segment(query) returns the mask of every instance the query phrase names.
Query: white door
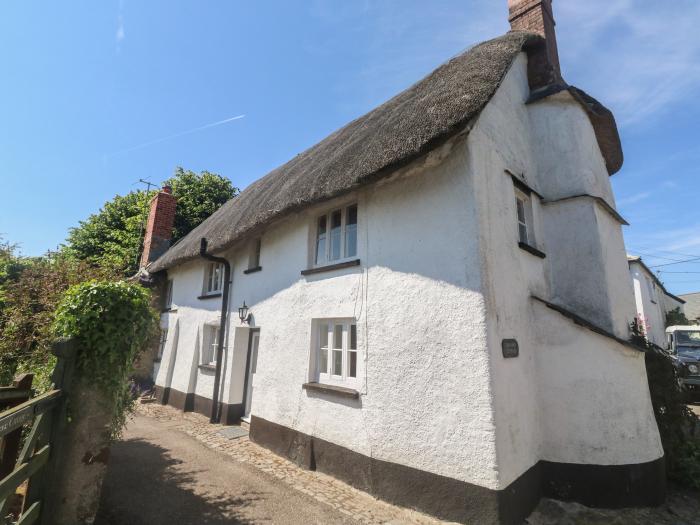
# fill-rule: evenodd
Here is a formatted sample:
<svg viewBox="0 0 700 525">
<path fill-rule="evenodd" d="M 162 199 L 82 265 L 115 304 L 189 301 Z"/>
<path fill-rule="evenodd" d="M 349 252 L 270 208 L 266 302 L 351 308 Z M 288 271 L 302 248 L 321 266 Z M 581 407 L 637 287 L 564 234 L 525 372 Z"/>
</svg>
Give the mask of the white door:
<svg viewBox="0 0 700 525">
<path fill-rule="evenodd" d="M 249 422 L 251 409 L 253 389 L 253 380 L 256 370 L 258 350 L 260 332 L 259 330 L 251 331 L 249 343 L 248 378 L 246 383 L 245 404 L 245 414 L 243 418 L 244 421 Z"/>
</svg>

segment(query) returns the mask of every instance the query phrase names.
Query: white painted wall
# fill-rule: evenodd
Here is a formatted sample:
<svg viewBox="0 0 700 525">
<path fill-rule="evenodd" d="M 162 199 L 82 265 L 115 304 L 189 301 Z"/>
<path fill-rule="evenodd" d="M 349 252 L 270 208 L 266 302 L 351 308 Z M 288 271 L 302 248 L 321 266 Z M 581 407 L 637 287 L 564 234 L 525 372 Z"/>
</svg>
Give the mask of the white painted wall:
<svg viewBox="0 0 700 525">
<path fill-rule="evenodd" d="M 333 203 L 288 218 L 266 231 L 262 240 L 261 272 L 244 276 L 248 254 L 242 250 L 229 257 L 235 267 L 231 303 L 234 340 L 228 351 L 235 366 L 224 373 L 228 380 L 222 396 L 228 402 L 240 402 L 248 331 L 241 328 L 234 310 L 245 300 L 261 333 L 252 414 L 375 457 L 496 489 L 495 440 L 483 301 L 480 289 L 479 251 L 473 187 L 467 169 L 466 145 L 460 140 L 442 164 L 431 158 L 408 169 L 396 180 L 373 187 L 339 203 L 359 202 L 359 267 L 304 277 L 299 272 L 309 266 L 308 237 L 316 215 L 334 207 Z M 309 379 L 312 318 L 355 317 L 358 321 L 358 343 L 362 357 L 357 388 L 362 395 L 358 403 L 305 391 L 300 386 Z M 192 384 L 190 369 L 198 326 L 215 314 L 208 306 L 219 307 L 216 301 L 203 303 L 200 311 L 197 299 L 203 276 L 200 263 L 193 263 L 168 272 L 175 282 L 173 293 L 181 326 L 177 369 L 171 386 L 185 392 Z M 198 372 L 195 390 L 204 396 L 211 386 Z"/>
<path fill-rule="evenodd" d="M 641 263 L 630 260 L 629 265 L 629 272 L 633 286 L 636 306 L 636 314 L 645 328 L 648 340 L 665 349 L 667 345 L 665 331 L 665 321 L 667 312 L 678 307 L 682 308 L 682 304 L 676 300 L 668 296 L 660 286 L 656 285 L 656 292 L 652 298 L 648 283 L 654 283 L 654 278 Z"/>
<path fill-rule="evenodd" d="M 494 393 L 499 487 L 504 488 L 540 459 L 577 463 L 620 464 L 648 461 L 662 455 L 649 398 L 643 355 L 576 325 L 545 307 L 545 313 L 533 303 L 533 295 L 564 305 L 626 339 L 634 309 L 620 224 L 592 198 L 573 199 L 545 205 L 532 194 L 536 247 L 548 255 L 543 260 L 518 247 L 514 183 L 505 170 L 524 176 L 524 181 L 548 200 L 584 193 L 600 196 L 614 206 L 608 176 L 586 114 L 568 94 L 525 106 L 529 93 L 524 54 L 514 65 L 494 97 L 482 113 L 469 137 L 469 155 L 477 192 L 484 299 L 486 303 L 492 387 Z M 511 359 L 502 358 L 501 341 L 512 338 L 518 340 L 521 356 Z"/>
<path fill-rule="evenodd" d="M 584 295 L 584 310 L 603 313 L 602 320 L 619 333 L 633 309 L 630 297 L 613 299 L 626 286 L 610 282 L 619 277 L 618 251 L 625 255 L 619 226 L 591 202 L 544 206 L 533 198 L 533 217 L 537 233 L 537 247 L 548 254 L 544 261 L 517 247 L 513 185 L 504 168 L 525 176 L 527 183 L 549 198 L 584 192 L 599 195 L 614 205 L 608 177 L 587 116 L 566 94 L 527 107 L 526 58 L 522 54 L 467 138 L 456 138 L 440 150 L 406 168 L 390 181 L 366 188 L 355 195 L 284 218 L 262 234 L 261 272 L 246 275 L 248 248 L 236 246 L 227 254 L 234 268 L 223 400 L 233 404 L 242 401 L 248 328 L 237 320 L 236 309 L 245 300 L 261 333 L 252 414 L 370 456 L 495 489 L 504 488 L 539 459 L 617 464 L 659 457 L 658 435 L 650 408 L 642 359 L 625 347 L 535 309 L 531 294 L 572 304 L 578 291 L 565 288 L 566 280 L 582 278 L 603 295 Z M 169 340 L 156 384 L 211 397 L 211 377 L 196 368 L 198 334 L 204 322 L 217 319 L 220 300 L 198 301 L 205 264 L 197 261 L 169 270 L 177 312 L 168 314 L 178 327 L 178 345 Z M 357 318 L 360 355 L 360 401 L 346 401 L 300 388 L 309 378 L 312 318 Z M 311 228 L 318 214 L 355 200 L 359 208 L 359 267 L 304 277 L 299 272 L 309 266 Z M 503 360 L 501 339 L 516 338 L 520 344 L 520 358 Z M 615 430 L 592 416 L 598 413 L 615 415 L 622 407 L 629 412 Z M 586 234 L 585 251 L 578 253 L 560 239 Z M 583 433 L 578 427 L 593 421 Z"/>
<path fill-rule="evenodd" d="M 663 453 L 650 399 L 643 353 L 627 347 L 575 325 L 558 313 L 539 303 L 533 303 L 530 312 L 532 323 L 544 329 L 537 330 L 536 349 L 538 400 L 541 430 L 540 458 L 550 461 L 587 464 L 612 465 L 642 463 L 658 459 Z"/>
</svg>

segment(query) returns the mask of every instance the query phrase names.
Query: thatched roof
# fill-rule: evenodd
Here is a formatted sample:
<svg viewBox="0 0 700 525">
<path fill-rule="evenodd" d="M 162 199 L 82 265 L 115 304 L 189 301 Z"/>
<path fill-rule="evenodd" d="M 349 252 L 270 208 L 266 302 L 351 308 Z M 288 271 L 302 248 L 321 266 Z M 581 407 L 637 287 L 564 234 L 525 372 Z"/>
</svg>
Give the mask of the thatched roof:
<svg viewBox="0 0 700 525">
<path fill-rule="evenodd" d="M 219 252 L 286 214 L 340 195 L 389 175 L 399 168 L 424 155 L 464 129 L 467 124 L 479 114 L 497 90 L 517 55 L 525 49 L 543 45 L 541 37 L 527 32 L 510 32 L 503 36 L 477 45 L 442 65 L 425 78 L 372 111 L 341 128 L 317 144 L 255 182 L 226 204 L 148 267 L 148 271 L 153 273 L 198 257 L 201 237 L 207 238 L 210 252 Z"/>
</svg>

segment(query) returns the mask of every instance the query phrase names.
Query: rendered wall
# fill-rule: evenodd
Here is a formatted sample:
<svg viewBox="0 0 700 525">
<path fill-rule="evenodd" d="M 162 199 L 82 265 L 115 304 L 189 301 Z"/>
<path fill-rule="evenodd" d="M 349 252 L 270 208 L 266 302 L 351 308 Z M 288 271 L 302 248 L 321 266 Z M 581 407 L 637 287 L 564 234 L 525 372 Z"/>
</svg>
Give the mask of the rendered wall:
<svg viewBox="0 0 700 525">
<path fill-rule="evenodd" d="M 334 203 L 289 217 L 266 231 L 262 237 L 261 272 L 244 275 L 249 255 L 243 246 L 229 255 L 234 268 L 231 304 L 234 314 L 230 322 L 234 339 L 227 344 L 230 365 L 224 372 L 223 402 L 236 403 L 242 399 L 247 332 L 234 313 L 244 299 L 254 319 L 251 324 L 261 329 L 251 414 L 342 446 L 364 455 L 496 489 L 495 439 L 483 303 L 480 287 L 479 252 L 474 198 L 464 141 L 458 140 L 436 155 L 408 167 L 398 178 L 337 202 L 343 205 L 357 200 L 359 208 L 358 240 L 360 267 L 302 277 L 299 272 L 309 266 L 309 235 L 316 216 L 334 207 Z M 355 317 L 358 322 L 358 343 L 362 357 L 358 372 L 360 399 L 354 402 L 301 389 L 309 379 L 312 318 Z M 212 396 L 209 378 L 192 367 L 200 324 L 217 317 L 218 300 L 196 301 L 203 277 L 203 264 L 193 263 L 170 271 L 181 334 L 171 388 Z M 165 356 L 157 383 L 165 387 Z"/>
<path fill-rule="evenodd" d="M 503 489 L 540 460 L 568 463 L 619 465 L 655 460 L 663 455 L 650 403 L 643 354 L 573 324 L 571 320 L 533 301 L 533 295 L 565 306 L 627 339 L 627 323 L 633 318 L 633 295 L 626 268 L 626 257 L 620 224 L 592 198 L 571 199 L 548 205 L 553 199 L 585 193 L 599 196 L 614 204 L 607 174 L 588 117 L 574 100 L 546 99 L 535 104 L 524 104 L 529 95 L 525 56 L 518 59 L 469 135 L 469 159 L 475 182 L 480 227 L 480 247 L 495 409 L 499 487 Z M 514 184 L 506 169 L 543 195 L 545 201 L 531 194 L 536 247 L 547 255 L 542 259 L 518 247 Z M 504 339 L 517 339 L 520 353 L 517 358 L 503 358 L 501 344 Z"/>
</svg>

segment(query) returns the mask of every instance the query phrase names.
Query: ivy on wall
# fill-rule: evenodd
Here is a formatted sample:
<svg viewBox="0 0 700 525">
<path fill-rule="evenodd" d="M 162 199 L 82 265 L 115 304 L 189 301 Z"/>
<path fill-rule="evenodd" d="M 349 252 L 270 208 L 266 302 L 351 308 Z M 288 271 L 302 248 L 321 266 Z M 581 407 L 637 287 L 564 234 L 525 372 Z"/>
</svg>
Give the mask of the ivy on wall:
<svg viewBox="0 0 700 525">
<path fill-rule="evenodd" d="M 71 337 L 76 340 L 78 348 L 76 359 L 77 374 L 83 380 L 98 387 L 107 397 L 112 404 L 113 414 L 110 432 L 113 438 L 118 438 L 126 422 L 126 418 L 133 406 L 133 399 L 129 390 L 128 379 L 135 360 L 148 343 L 157 326 L 157 315 L 150 305 L 150 292 L 139 285 L 125 282 L 90 281 L 73 286 L 67 290 L 57 308 L 53 328 L 54 335 L 58 337 Z"/>
</svg>

